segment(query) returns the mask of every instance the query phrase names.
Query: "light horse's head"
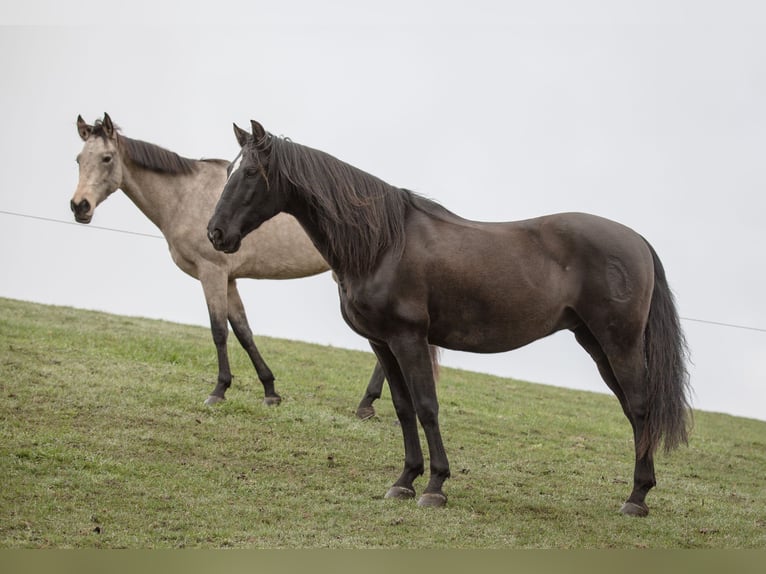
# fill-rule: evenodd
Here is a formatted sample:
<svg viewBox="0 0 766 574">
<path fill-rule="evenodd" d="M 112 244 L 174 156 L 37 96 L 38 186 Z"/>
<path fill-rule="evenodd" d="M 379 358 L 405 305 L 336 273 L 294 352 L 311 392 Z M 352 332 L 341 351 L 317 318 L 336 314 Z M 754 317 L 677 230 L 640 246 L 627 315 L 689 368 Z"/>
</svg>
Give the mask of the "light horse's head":
<svg viewBox="0 0 766 574">
<path fill-rule="evenodd" d="M 285 208 L 285 196 L 270 183 L 269 172 L 271 137 L 258 122 L 251 121 L 252 135 L 234 124 L 235 135 L 242 149 L 239 157 L 229 168 L 229 176 L 214 213 L 208 224 L 208 238 L 216 249 L 228 253 L 232 253 L 238 250 L 244 237 Z"/>
<path fill-rule="evenodd" d="M 77 121 L 78 134 L 85 143 L 82 150 L 77 157 L 79 168 L 79 181 L 75 192 L 70 202 L 70 206 L 76 221 L 80 223 L 89 223 L 92 219 L 95 208 L 122 185 L 122 165 L 118 147 L 118 138 L 115 126 L 108 114 L 104 114 L 104 119 L 89 126 L 79 115 Z"/>
</svg>

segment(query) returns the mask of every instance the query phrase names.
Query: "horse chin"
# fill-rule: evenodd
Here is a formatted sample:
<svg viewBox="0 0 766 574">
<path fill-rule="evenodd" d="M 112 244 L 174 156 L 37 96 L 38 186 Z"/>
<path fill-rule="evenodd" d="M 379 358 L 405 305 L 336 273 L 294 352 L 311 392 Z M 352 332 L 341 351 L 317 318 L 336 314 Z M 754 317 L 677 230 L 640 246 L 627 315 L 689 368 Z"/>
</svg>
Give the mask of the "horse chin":
<svg viewBox="0 0 766 574">
<path fill-rule="evenodd" d="M 92 214 L 89 214 L 85 215 L 75 215 L 74 217 L 76 222 L 82 224 L 89 224 L 92 220 Z"/>
<path fill-rule="evenodd" d="M 242 240 L 241 236 L 238 236 L 232 240 L 229 244 L 221 246 L 220 250 L 227 254 L 233 254 L 239 250 L 241 246 Z"/>
<path fill-rule="evenodd" d="M 238 241 L 235 246 L 224 248 L 223 251 L 226 254 L 231 254 L 235 253 L 239 250 L 241 245 L 241 241 Z"/>
</svg>

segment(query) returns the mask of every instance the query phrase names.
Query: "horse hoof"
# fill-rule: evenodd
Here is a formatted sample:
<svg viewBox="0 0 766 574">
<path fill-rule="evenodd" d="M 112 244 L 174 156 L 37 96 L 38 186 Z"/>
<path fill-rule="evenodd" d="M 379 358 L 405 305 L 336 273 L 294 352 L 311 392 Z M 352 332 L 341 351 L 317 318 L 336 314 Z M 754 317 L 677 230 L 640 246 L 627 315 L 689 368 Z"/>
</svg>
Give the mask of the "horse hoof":
<svg viewBox="0 0 766 574">
<path fill-rule="evenodd" d="M 276 406 L 280 404 L 282 399 L 278 396 L 268 396 L 263 399 L 263 404 L 267 406 Z"/>
<path fill-rule="evenodd" d="M 385 496 L 386 499 L 398 499 L 402 500 L 407 499 L 411 499 L 415 497 L 415 491 L 411 489 L 405 487 L 399 486 L 392 486 L 388 491 Z"/>
<path fill-rule="evenodd" d="M 418 501 L 417 505 L 420 507 L 441 507 L 445 506 L 447 502 L 447 498 L 444 494 L 440 493 L 424 493 Z"/>
<path fill-rule="evenodd" d="M 367 407 L 359 407 L 356 412 L 356 416 L 361 420 L 366 420 L 371 418 L 375 416 L 375 411 L 374 407 L 371 406 Z"/>
<path fill-rule="evenodd" d="M 625 502 L 620 510 L 621 513 L 628 516 L 643 517 L 647 516 L 649 513 L 648 507 L 644 504 L 638 504 L 630 502 Z"/>
<path fill-rule="evenodd" d="M 205 400 L 204 405 L 207 406 L 213 406 L 226 400 L 224 397 L 220 397 L 213 395 L 211 395 Z"/>
</svg>

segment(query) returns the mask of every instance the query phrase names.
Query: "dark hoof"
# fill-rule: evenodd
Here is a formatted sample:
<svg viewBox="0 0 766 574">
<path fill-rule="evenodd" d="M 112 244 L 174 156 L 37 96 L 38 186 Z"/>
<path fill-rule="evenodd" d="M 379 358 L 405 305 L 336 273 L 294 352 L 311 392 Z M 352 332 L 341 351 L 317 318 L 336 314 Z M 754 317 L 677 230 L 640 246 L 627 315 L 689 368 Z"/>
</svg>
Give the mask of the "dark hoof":
<svg viewBox="0 0 766 574">
<path fill-rule="evenodd" d="M 401 500 L 414 498 L 416 494 L 414 490 L 405 487 L 397 486 L 392 486 L 386 494 L 385 497 L 387 499 L 399 499 Z"/>
<path fill-rule="evenodd" d="M 280 404 L 282 400 L 280 396 L 268 396 L 263 399 L 263 404 L 267 406 L 276 406 Z"/>
<path fill-rule="evenodd" d="M 223 397 L 219 397 L 215 395 L 211 395 L 205 400 L 204 405 L 207 406 L 213 406 L 220 403 L 225 401 L 226 399 Z"/>
<path fill-rule="evenodd" d="M 418 501 L 417 505 L 420 507 L 441 507 L 445 506 L 447 502 L 447 498 L 444 494 L 440 493 L 424 493 Z"/>
<path fill-rule="evenodd" d="M 644 504 L 638 504 L 630 502 L 625 502 L 620 510 L 621 513 L 628 516 L 643 517 L 647 516 L 649 513 L 648 507 Z"/>
<path fill-rule="evenodd" d="M 364 407 L 360 406 L 356 412 L 356 416 L 361 420 L 366 420 L 375 416 L 375 410 L 373 406 L 368 406 Z"/>
</svg>

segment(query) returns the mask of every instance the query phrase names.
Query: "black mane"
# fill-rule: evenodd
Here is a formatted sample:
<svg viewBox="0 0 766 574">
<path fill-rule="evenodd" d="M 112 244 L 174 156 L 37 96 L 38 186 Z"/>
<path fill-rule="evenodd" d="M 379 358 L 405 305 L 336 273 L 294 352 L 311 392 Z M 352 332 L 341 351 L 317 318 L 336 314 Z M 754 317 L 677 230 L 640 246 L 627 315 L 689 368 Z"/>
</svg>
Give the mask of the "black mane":
<svg viewBox="0 0 766 574">
<path fill-rule="evenodd" d="M 265 143 L 261 142 L 257 147 L 269 151 L 269 170 L 270 187 L 288 182 L 306 194 L 309 202 L 321 215 L 317 220 L 329 242 L 329 247 L 338 264 L 347 272 L 358 275 L 371 270 L 384 250 L 391 249 L 398 257 L 403 250 L 405 234 L 404 226 L 406 211 L 411 202 L 412 192 L 397 188 L 324 152 L 301 145 L 284 138 L 270 136 Z"/>
</svg>

